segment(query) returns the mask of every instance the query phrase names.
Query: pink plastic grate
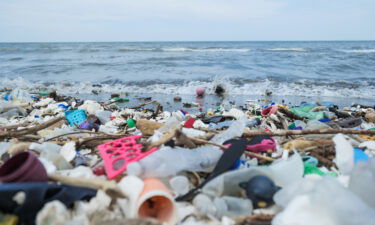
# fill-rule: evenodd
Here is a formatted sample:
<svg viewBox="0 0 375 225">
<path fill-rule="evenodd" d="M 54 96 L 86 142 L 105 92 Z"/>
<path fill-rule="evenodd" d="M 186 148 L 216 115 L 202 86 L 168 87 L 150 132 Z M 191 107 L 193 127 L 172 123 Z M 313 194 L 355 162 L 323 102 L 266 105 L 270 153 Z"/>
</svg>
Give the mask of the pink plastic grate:
<svg viewBox="0 0 375 225">
<path fill-rule="evenodd" d="M 142 145 L 137 143 L 137 139 L 141 138 L 140 134 L 127 137 L 122 138 L 99 145 L 98 147 L 100 154 L 103 159 L 107 176 L 109 179 L 113 179 L 124 172 L 127 168 L 128 164 L 134 162 L 138 161 L 152 153 L 158 149 L 154 148 L 146 152 L 141 152 Z"/>
</svg>

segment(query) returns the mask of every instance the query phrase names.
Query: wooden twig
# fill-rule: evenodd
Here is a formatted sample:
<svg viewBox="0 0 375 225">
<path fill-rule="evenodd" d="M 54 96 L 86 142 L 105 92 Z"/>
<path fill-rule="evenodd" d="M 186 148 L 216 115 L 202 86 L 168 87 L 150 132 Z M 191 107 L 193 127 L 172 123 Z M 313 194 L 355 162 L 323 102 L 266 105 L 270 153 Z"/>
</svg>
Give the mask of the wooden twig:
<svg viewBox="0 0 375 225">
<path fill-rule="evenodd" d="M 96 136 L 92 137 L 88 137 L 79 139 L 76 143 L 77 148 L 78 148 L 84 145 L 88 142 L 96 141 L 107 140 L 111 140 L 121 138 L 127 136 L 122 134 L 121 135 L 115 134 L 116 135 L 111 135 L 107 134 L 109 135 Z"/>
<path fill-rule="evenodd" d="M 248 156 L 257 158 L 272 162 L 276 160 L 276 159 L 266 156 L 257 153 L 246 151 L 243 153 L 246 154 Z"/>
<path fill-rule="evenodd" d="M 65 117 L 60 116 L 49 120 L 46 122 L 29 128 L 25 128 L 20 130 L 10 131 L 5 131 L 1 133 L 0 134 L 0 140 L 2 140 L 6 138 L 12 138 L 22 136 L 27 134 L 31 134 L 35 133 L 40 130 L 44 129 L 62 120 Z"/>
<path fill-rule="evenodd" d="M 245 131 L 243 135 L 247 137 L 257 136 L 259 135 L 280 136 L 301 135 L 316 134 L 336 134 L 340 133 L 345 134 L 360 134 L 375 135 L 375 130 L 357 130 L 337 129 L 307 129 L 305 130 L 280 130 L 269 132 L 268 131 L 256 130 Z"/>
<path fill-rule="evenodd" d="M 156 118 L 158 114 L 159 114 L 162 109 L 162 108 L 161 104 L 158 104 L 157 107 L 156 111 L 153 113 L 152 118 Z"/>
<path fill-rule="evenodd" d="M 174 131 L 171 131 L 166 134 L 157 141 L 149 144 L 150 145 L 147 145 L 146 149 L 150 149 L 156 147 L 157 147 L 164 144 L 170 140 L 174 137 L 175 137 L 176 133 L 176 130 L 172 130 Z"/>
<path fill-rule="evenodd" d="M 45 140 L 46 142 L 51 140 L 65 136 L 67 136 L 75 134 L 82 134 L 80 133 L 89 134 L 106 134 L 102 132 L 94 132 L 86 130 L 82 130 L 80 131 L 73 132 L 61 134 L 47 139 Z"/>
<path fill-rule="evenodd" d="M 227 149 L 227 147 L 223 145 L 217 144 L 203 139 L 190 137 L 188 138 L 190 139 L 196 144 L 206 144 L 216 146 L 220 148 Z"/>
<path fill-rule="evenodd" d="M 74 186 L 89 188 L 98 190 L 102 190 L 109 195 L 114 198 L 127 198 L 127 197 L 116 184 L 115 182 L 111 182 L 111 181 L 89 178 L 91 179 L 83 178 L 75 178 L 67 176 L 62 175 L 57 173 L 52 173 L 54 174 L 49 174 L 48 177 L 52 180 L 53 180 L 66 184 Z"/>
<path fill-rule="evenodd" d="M 15 129 L 19 127 L 24 127 L 30 124 L 30 122 L 23 122 L 23 123 L 12 125 L 1 127 L 0 128 L 0 129 L 7 130 Z"/>
<path fill-rule="evenodd" d="M 152 101 L 147 102 L 139 105 L 131 108 L 132 109 L 137 109 L 144 106 L 150 104 L 158 102 L 156 100 L 152 100 Z"/>
<path fill-rule="evenodd" d="M 180 130 L 176 130 L 176 134 L 175 134 L 177 142 L 178 142 L 178 144 L 185 146 L 188 148 L 196 148 L 196 146 L 194 142 L 182 132 Z"/>
</svg>

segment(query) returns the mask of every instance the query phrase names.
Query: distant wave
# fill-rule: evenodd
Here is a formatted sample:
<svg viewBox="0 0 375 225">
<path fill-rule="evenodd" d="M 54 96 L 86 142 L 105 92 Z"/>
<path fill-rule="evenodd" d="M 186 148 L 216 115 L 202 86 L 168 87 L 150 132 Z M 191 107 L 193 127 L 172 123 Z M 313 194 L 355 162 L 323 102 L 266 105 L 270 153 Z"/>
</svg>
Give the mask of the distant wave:
<svg viewBox="0 0 375 225">
<path fill-rule="evenodd" d="M 271 48 L 266 50 L 271 51 L 293 51 L 304 52 L 309 50 L 302 48 L 301 48 Z"/>
<path fill-rule="evenodd" d="M 201 48 L 203 49 L 195 48 L 189 48 L 182 47 L 178 48 L 123 48 L 118 50 L 118 51 L 123 52 L 145 51 L 164 52 L 248 52 L 251 50 L 249 49 L 243 49 L 223 48 Z"/>
<path fill-rule="evenodd" d="M 106 66 L 110 64 L 106 63 L 101 63 L 91 62 L 88 62 L 84 63 L 80 63 L 81 66 Z"/>
<path fill-rule="evenodd" d="M 339 50 L 340 52 L 351 53 L 375 53 L 375 49 L 355 49 L 351 50 Z"/>
<path fill-rule="evenodd" d="M 207 48 L 203 49 L 187 48 L 164 48 L 163 51 L 168 52 L 248 52 L 251 50 L 249 49 L 241 49 L 217 48 Z"/>
<path fill-rule="evenodd" d="M 19 61 L 23 59 L 22 57 L 17 57 L 13 58 L 10 58 L 9 61 Z"/>
</svg>

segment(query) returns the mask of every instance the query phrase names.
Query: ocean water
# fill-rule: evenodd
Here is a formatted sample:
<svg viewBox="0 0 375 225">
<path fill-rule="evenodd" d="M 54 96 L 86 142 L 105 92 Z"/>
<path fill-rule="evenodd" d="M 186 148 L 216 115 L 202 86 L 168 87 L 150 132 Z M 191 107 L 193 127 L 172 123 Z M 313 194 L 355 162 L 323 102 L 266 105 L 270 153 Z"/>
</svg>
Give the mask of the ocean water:
<svg viewBox="0 0 375 225">
<path fill-rule="evenodd" d="M 206 87 L 208 93 L 212 93 L 214 86 L 220 83 L 225 86 L 229 94 L 241 96 L 262 95 L 268 90 L 275 96 L 346 98 L 363 99 L 370 103 L 375 101 L 375 41 L 314 41 L 310 42 L 152 42 L 68 43 L 0 43 L 0 88 L 13 88 L 18 87 L 30 89 L 54 89 L 61 93 L 92 93 L 93 89 L 104 93 L 117 91 L 148 94 L 176 94 L 184 95 L 193 94 L 196 86 L 200 85 Z"/>
</svg>

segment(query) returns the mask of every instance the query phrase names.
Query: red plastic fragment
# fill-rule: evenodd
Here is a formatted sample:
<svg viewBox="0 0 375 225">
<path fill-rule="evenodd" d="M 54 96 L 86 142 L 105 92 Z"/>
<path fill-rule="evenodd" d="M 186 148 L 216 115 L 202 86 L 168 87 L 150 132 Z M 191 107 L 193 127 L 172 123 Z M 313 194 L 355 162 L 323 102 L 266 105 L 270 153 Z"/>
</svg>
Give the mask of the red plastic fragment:
<svg viewBox="0 0 375 225">
<path fill-rule="evenodd" d="M 184 127 L 187 128 L 193 128 L 193 125 L 196 120 L 197 119 L 191 118 L 190 118 L 185 122 Z"/>
</svg>

